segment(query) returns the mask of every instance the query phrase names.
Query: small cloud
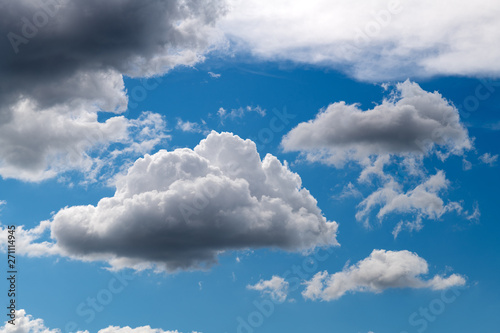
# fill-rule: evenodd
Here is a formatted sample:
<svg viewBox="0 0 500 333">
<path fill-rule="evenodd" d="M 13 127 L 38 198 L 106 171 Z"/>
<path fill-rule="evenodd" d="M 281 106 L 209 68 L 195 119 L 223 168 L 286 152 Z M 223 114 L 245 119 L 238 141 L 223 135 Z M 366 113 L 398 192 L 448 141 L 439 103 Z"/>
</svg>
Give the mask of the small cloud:
<svg viewBox="0 0 500 333">
<path fill-rule="evenodd" d="M 498 155 L 491 155 L 490 153 L 486 153 L 482 155 L 479 158 L 481 161 L 482 162 L 491 166 L 492 166 L 496 163 L 498 159 Z"/>
<path fill-rule="evenodd" d="M 500 121 L 492 124 L 490 124 L 486 125 L 485 128 L 495 131 L 496 131 L 500 130 Z"/>
<path fill-rule="evenodd" d="M 469 161 L 464 157 L 462 160 L 462 168 L 464 171 L 471 170 L 472 168 L 472 163 Z"/>
<path fill-rule="evenodd" d="M 247 289 L 259 291 L 263 294 L 271 295 L 270 296 L 274 301 L 284 302 L 287 297 L 289 284 L 284 278 L 277 276 L 272 276 L 271 280 L 260 280 L 257 284 L 253 285 L 247 285 Z"/>
<path fill-rule="evenodd" d="M 176 129 L 178 129 L 184 132 L 199 133 L 203 132 L 199 123 L 187 121 L 183 121 L 181 118 L 177 118 L 177 122 Z"/>
<path fill-rule="evenodd" d="M 258 114 L 263 118 L 266 114 L 266 109 L 264 109 L 259 106 L 254 107 L 252 106 L 248 106 L 244 107 L 241 107 L 232 109 L 229 111 L 221 106 L 217 112 L 217 114 L 221 120 L 222 124 L 225 119 L 229 118 L 233 120 L 237 118 L 242 118 L 248 113 L 254 112 Z"/>
<path fill-rule="evenodd" d="M 227 112 L 227 110 L 222 107 L 221 106 L 217 112 L 217 114 L 220 118 L 224 118 L 226 116 Z"/>
<path fill-rule="evenodd" d="M 221 74 L 214 73 L 212 72 L 208 72 L 209 76 L 212 78 L 217 79 L 221 77 Z"/>
<path fill-rule="evenodd" d="M 350 182 L 346 185 L 345 185 L 342 191 L 339 195 L 335 196 L 333 196 L 333 199 L 337 199 L 340 200 L 352 197 L 355 198 L 360 198 L 362 197 L 362 193 L 358 190 L 352 182 Z"/>
<path fill-rule="evenodd" d="M 477 202 L 474 203 L 474 208 L 472 213 L 470 214 L 467 213 L 469 212 L 466 212 L 466 218 L 470 221 L 479 221 L 481 213 L 480 214 L 479 206 Z"/>
</svg>

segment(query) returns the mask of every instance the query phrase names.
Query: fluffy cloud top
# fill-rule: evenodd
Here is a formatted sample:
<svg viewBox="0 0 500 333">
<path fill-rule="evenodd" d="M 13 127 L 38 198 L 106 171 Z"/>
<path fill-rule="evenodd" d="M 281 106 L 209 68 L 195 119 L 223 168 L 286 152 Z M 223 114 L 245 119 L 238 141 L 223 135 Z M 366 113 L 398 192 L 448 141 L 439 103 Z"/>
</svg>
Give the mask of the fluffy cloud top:
<svg viewBox="0 0 500 333">
<path fill-rule="evenodd" d="M 226 250 L 267 247 L 293 251 L 307 250 L 320 246 L 338 245 L 336 239 L 337 223 L 326 220 L 313 197 L 307 189 L 302 188 L 300 176 L 292 172 L 275 157 L 269 154 L 261 161 L 254 142 L 242 139 L 229 133 L 212 133 L 193 149 L 179 149 L 169 152 L 162 150 L 155 154 L 139 159 L 117 183 L 115 196 L 99 200 L 97 206 L 77 206 L 61 209 L 53 218 L 49 225 L 54 243 L 32 243 L 44 233 L 29 231 L 31 246 L 38 244 L 37 255 L 55 253 L 85 260 L 105 260 L 115 268 L 131 267 L 137 269 L 152 267 L 163 270 L 194 269 L 206 267 L 216 262 L 217 254 Z"/>
<path fill-rule="evenodd" d="M 379 293 L 386 289 L 393 288 L 429 288 L 435 290 L 446 289 L 455 286 L 463 286 L 466 282 L 464 277 L 454 274 L 447 277 L 437 275 L 430 279 L 426 279 L 421 276 L 428 274 L 428 263 L 416 254 L 405 250 L 399 251 L 373 250 L 370 256 L 351 266 L 345 268 L 340 272 L 330 274 L 326 271 L 317 273 L 312 279 L 306 282 L 306 288 L 301 294 L 307 299 L 329 301 L 338 299 L 348 292 L 370 292 Z"/>
<path fill-rule="evenodd" d="M 24 309 L 20 309 L 16 311 L 16 318 L 15 325 L 10 324 L 5 321 L 5 325 L 0 327 L 0 333 L 59 333 L 62 332 L 58 329 L 50 329 L 45 327 L 43 319 L 35 319 L 30 315 L 28 315 Z M 80 333 L 85 333 L 84 331 Z"/>
<path fill-rule="evenodd" d="M 264 294 L 267 294 L 275 300 L 283 303 L 286 299 L 288 294 L 289 283 L 283 278 L 278 276 L 272 276 L 271 280 L 261 280 L 254 285 L 247 285 L 247 289 L 259 291 Z"/>
<path fill-rule="evenodd" d="M 344 101 L 332 104 L 318 114 L 315 119 L 300 124 L 289 132 L 283 139 L 282 144 L 286 151 L 301 151 L 311 160 L 319 160 L 326 163 L 341 166 L 348 160 L 354 160 L 361 161 L 375 155 L 393 154 L 397 155 L 412 154 L 423 154 L 436 147 L 440 147 L 448 153 L 461 154 L 465 149 L 470 149 L 472 144 L 467 131 L 460 122 L 458 110 L 437 92 L 432 93 L 425 91 L 417 84 L 409 81 L 397 84 L 394 97 L 369 110 L 363 111 L 356 104 L 346 105 Z"/>
<path fill-rule="evenodd" d="M 496 18 L 500 10 L 500 4 L 494 1 L 482 0 L 475 2 L 460 0 L 450 5 L 448 1 L 382 0 L 366 2 L 315 0 L 307 1 L 267 0 L 230 0 L 232 10 L 220 25 L 236 44 L 260 58 L 287 60 L 311 64 L 325 65 L 340 69 L 362 80 L 384 80 L 404 79 L 408 77 L 427 77 L 435 75 L 500 75 L 500 65 L 497 60 L 500 56 L 500 51 L 492 42 L 500 38 L 500 23 Z"/>
<path fill-rule="evenodd" d="M 23 309 L 19 309 L 16 313 L 15 325 L 7 323 L 3 326 L 0 327 L 0 333 L 61 333 L 61 329 L 50 329 L 46 327 L 42 319 L 35 319 Z M 134 328 L 127 327 L 112 326 L 99 330 L 98 333 L 180 333 L 176 330 L 172 331 L 152 328 L 149 326 L 145 326 Z M 87 331 L 78 331 L 77 333 L 90 333 Z M 192 333 L 201 333 L 192 331 Z"/>
</svg>

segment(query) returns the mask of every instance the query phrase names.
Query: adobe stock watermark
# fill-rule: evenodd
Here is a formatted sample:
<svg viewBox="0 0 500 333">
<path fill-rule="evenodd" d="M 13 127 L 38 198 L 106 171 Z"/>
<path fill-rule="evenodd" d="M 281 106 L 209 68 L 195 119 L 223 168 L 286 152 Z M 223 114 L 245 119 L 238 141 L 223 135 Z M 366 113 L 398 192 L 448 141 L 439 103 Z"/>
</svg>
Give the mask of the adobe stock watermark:
<svg viewBox="0 0 500 333">
<path fill-rule="evenodd" d="M 458 298 L 467 287 L 465 286 L 458 286 L 443 290 L 440 294 L 440 296 L 433 299 L 425 307 L 419 307 L 419 309 L 409 315 L 408 322 L 414 329 L 409 331 L 402 331 L 399 333 L 409 333 L 414 332 L 421 333 L 426 332 L 430 325 L 437 320 L 438 317 L 443 314 L 448 307 L 458 299 Z"/>
<path fill-rule="evenodd" d="M 16 55 L 20 52 L 19 47 L 23 44 L 27 44 L 38 35 L 39 31 L 47 25 L 52 17 L 53 19 L 60 9 L 61 5 L 60 0 L 42 0 L 40 3 L 40 8 L 30 17 L 23 16 L 21 19 L 21 29 L 17 33 L 12 31 L 7 34 L 7 37 Z"/>
<path fill-rule="evenodd" d="M 480 79 L 478 84 L 475 88 L 473 93 L 468 95 L 463 99 L 462 103 L 457 106 L 457 108 L 461 117 L 467 119 L 470 115 L 470 114 L 478 110 L 480 106 L 481 102 L 488 100 L 500 87 L 500 81 L 496 80 Z"/>
<path fill-rule="evenodd" d="M 88 324 L 95 320 L 98 314 L 102 312 L 105 308 L 111 304 L 115 296 L 123 292 L 129 284 L 129 282 L 135 279 L 135 275 L 126 273 L 122 271 L 114 274 L 109 280 L 105 288 L 100 289 L 95 295 L 87 297 L 87 298 L 76 306 L 75 313 L 87 324 Z M 65 326 L 65 333 L 73 333 L 82 330 L 79 324 L 74 321 L 68 321 Z"/>
<path fill-rule="evenodd" d="M 345 54 L 355 53 L 360 51 L 364 45 L 368 44 L 386 28 L 392 23 L 394 16 L 402 12 L 404 8 L 402 5 L 400 0 L 390 0 L 385 8 L 378 11 L 372 11 L 371 13 L 372 20 L 366 22 L 362 28 L 356 28 L 354 38 L 354 42 L 348 42 L 340 45 L 347 53 Z"/>
<path fill-rule="evenodd" d="M 258 150 L 262 149 L 267 145 L 274 141 L 276 135 L 284 131 L 290 123 L 290 120 L 296 118 L 296 114 L 289 114 L 285 105 L 281 111 L 275 108 L 272 109 L 272 115 L 273 115 L 269 121 L 268 126 L 261 128 L 258 132 L 256 137 L 250 137 L 256 145 Z"/>
<path fill-rule="evenodd" d="M 133 109 L 137 108 L 138 104 L 143 101 L 148 97 L 148 93 L 158 88 L 163 81 L 162 77 L 158 76 L 147 78 L 143 78 L 138 80 L 139 83 L 129 89 L 129 95 L 128 93 L 129 98 L 128 109 Z"/>
<path fill-rule="evenodd" d="M 237 322 L 236 333 L 253 333 L 264 324 L 266 319 L 270 318 L 274 313 L 277 306 L 286 302 L 270 295 L 266 295 L 266 297 L 262 297 L 253 301 L 254 310 L 243 316 L 237 316 L 236 320 Z M 283 273 L 284 274 L 279 275 L 289 283 L 288 293 L 298 290 L 303 283 L 303 281 L 311 278 L 317 271 L 318 267 L 318 263 L 327 260 L 333 252 L 332 246 L 324 249 L 320 249 L 311 256 L 305 257 L 300 265 L 294 265 Z"/>
</svg>

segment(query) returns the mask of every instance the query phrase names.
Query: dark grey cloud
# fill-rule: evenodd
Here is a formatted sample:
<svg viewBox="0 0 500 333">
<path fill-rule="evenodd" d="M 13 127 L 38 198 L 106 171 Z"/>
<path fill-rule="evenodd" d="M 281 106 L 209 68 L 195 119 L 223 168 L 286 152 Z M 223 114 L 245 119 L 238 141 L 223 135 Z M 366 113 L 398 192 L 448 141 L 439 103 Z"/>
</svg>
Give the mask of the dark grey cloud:
<svg viewBox="0 0 500 333">
<path fill-rule="evenodd" d="M 0 145 L 0 177 L 36 181 L 56 176 L 58 170 L 77 169 L 89 169 L 87 155 L 90 150 L 116 142 L 130 141 L 127 129 L 135 125 L 126 118 L 111 117 L 110 123 L 120 124 L 119 130 L 98 122 L 97 113 L 103 111 L 121 113 L 127 109 L 128 97 L 124 85 L 123 76 L 146 77 L 163 74 L 178 65 L 192 65 L 202 60 L 207 50 L 221 38 L 214 26 L 217 20 L 227 11 L 223 0 L 173 0 L 169 1 L 151 0 L 140 1 L 126 0 L 101 1 L 95 0 L 31 0 L 9 1 L 0 0 Z M 62 161 L 56 167 L 52 161 Z M 88 139 L 90 127 L 90 137 L 99 139 Z M 75 157 L 75 150 L 81 155 Z M 64 164 L 68 167 L 60 168 Z"/>
<path fill-rule="evenodd" d="M 410 154 L 423 155 L 435 149 L 440 149 L 439 153 L 443 156 L 450 154 L 461 154 L 472 147 L 472 141 L 469 137 L 467 130 L 460 121 L 458 110 L 438 92 L 426 92 L 418 84 L 408 81 L 397 84 L 392 100 L 383 100 L 383 103 L 369 110 L 361 110 L 357 104 L 348 105 L 344 102 L 333 103 L 319 113 L 315 119 L 301 123 L 287 134 L 282 141 L 282 145 L 286 151 L 299 151 L 306 155 L 309 160 L 318 161 L 339 166 L 350 160 L 361 161 L 374 156 L 382 156 L 387 154 L 404 156 Z"/>
<path fill-rule="evenodd" d="M 193 64 L 213 40 L 213 24 L 225 11 L 224 2 L 219 0 L 162 1 L 158 0 L 135 1 L 131 0 L 104 1 L 92 0 L 21 0 L 19 1 L 5 1 L 0 16 L 0 35 L 3 37 L 0 42 L 0 91 L 12 98 L 18 98 L 20 94 L 34 97 L 42 106 L 63 100 L 69 96 L 61 93 L 60 89 L 44 89 L 45 84 L 60 84 L 77 73 L 81 72 L 90 73 L 113 70 L 129 76 L 147 76 L 162 73 L 179 64 Z"/>
</svg>

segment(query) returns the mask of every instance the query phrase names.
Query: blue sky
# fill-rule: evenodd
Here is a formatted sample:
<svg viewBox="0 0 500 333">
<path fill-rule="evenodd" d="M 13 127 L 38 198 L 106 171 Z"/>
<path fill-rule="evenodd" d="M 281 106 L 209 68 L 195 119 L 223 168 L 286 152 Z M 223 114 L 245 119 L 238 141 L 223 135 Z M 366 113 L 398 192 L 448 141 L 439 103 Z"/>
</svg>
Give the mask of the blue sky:
<svg viewBox="0 0 500 333">
<path fill-rule="evenodd" d="M 481 6 L 464 2 L 451 9 L 445 2 L 373 2 L 363 7 L 342 1 L 334 4 L 323 1 L 281 3 L 226 1 L 171 2 L 155 1 L 143 6 L 126 0 L 110 4 L 47 1 L 47 6 L 27 1 L 4 4 L 15 19 L 0 14 L 3 35 L 0 69 L 0 203 L 2 251 L 6 252 L 7 226 L 16 225 L 18 272 L 16 326 L 6 322 L 0 332 L 98 332 L 102 333 L 221 332 L 343 332 L 347 333 L 497 331 L 500 306 L 497 205 L 499 137 L 500 69 L 494 57 L 500 50 L 489 42 L 498 37 L 497 21 L 491 19 L 500 7 L 487 1 Z M 25 17 L 35 23 L 36 33 L 27 34 Z"/>
</svg>

